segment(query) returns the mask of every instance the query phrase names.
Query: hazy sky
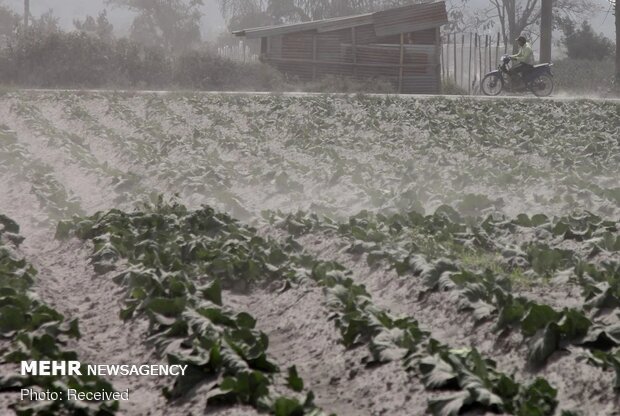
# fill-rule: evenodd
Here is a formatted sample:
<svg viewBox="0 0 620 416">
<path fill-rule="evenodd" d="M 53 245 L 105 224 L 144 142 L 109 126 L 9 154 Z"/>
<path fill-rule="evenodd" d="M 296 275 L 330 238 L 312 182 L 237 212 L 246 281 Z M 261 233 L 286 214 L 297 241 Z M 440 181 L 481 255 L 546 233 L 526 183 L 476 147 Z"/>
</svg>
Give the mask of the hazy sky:
<svg viewBox="0 0 620 416">
<path fill-rule="evenodd" d="M 134 15 L 125 9 L 106 5 L 104 0 L 30 0 L 30 7 L 32 15 L 38 16 L 50 9 L 54 9 L 54 15 L 60 18 L 61 25 L 66 28 L 73 28 L 73 19 L 82 18 L 87 15 L 92 15 L 96 16 L 101 10 L 107 9 L 110 21 L 114 24 L 115 30 L 121 33 L 126 33 Z M 204 13 L 202 24 L 204 35 L 207 36 L 225 29 L 224 21 L 219 12 L 217 5 L 216 0 L 205 0 Z M 23 0 L 0 0 L 0 4 L 5 4 L 22 13 L 23 11 Z"/>
<path fill-rule="evenodd" d="M 62 26 L 66 28 L 71 28 L 73 19 L 82 18 L 86 15 L 95 15 L 102 9 L 107 9 L 111 21 L 118 33 L 126 33 L 133 18 L 132 14 L 123 9 L 115 8 L 105 5 L 105 0 L 30 0 L 31 6 L 31 12 L 35 17 L 52 8 L 56 16 L 60 18 Z M 220 14 L 215 0 L 205 0 L 203 23 L 203 35 L 208 38 L 225 29 L 223 19 Z M 596 15 L 592 22 L 596 31 L 601 32 L 610 37 L 614 35 L 614 17 L 611 12 L 607 15 L 609 4 L 607 0 L 594 0 L 599 6 L 602 11 Z M 0 4 L 5 4 L 21 12 L 23 8 L 23 0 L 0 0 Z M 474 7 L 478 5 L 488 5 L 488 0 L 471 0 L 470 4 Z"/>
</svg>

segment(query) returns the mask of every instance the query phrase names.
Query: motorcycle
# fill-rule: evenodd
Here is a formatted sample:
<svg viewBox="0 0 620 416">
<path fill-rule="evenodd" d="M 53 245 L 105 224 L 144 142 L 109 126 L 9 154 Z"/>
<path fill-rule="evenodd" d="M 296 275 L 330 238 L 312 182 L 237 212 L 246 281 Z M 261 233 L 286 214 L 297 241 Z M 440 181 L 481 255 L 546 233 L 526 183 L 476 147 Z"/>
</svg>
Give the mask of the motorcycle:
<svg viewBox="0 0 620 416">
<path fill-rule="evenodd" d="M 520 75 L 510 75 L 508 66 L 512 59 L 509 55 L 503 55 L 497 70 L 487 73 L 481 83 L 483 93 L 488 96 L 497 96 L 505 90 L 512 92 L 521 92 L 530 91 L 538 97 L 547 97 L 553 92 L 554 86 L 553 75 L 551 71 L 553 64 L 549 63 L 534 65 L 532 69 Z"/>
</svg>

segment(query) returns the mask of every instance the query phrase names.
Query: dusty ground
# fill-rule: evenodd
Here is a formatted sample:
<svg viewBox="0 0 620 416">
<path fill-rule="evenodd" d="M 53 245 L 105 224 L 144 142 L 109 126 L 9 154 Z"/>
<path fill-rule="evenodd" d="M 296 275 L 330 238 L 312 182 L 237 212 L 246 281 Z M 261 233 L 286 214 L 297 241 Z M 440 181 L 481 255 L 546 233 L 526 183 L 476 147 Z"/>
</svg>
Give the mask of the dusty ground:
<svg viewBox="0 0 620 416">
<path fill-rule="evenodd" d="M 331 179 L 320 177 L 333 161 L 314 158 L 325 142 L 312 143 L 312 130 L 297 132 L 294 121 L 281 128 L 282 118 L 253 123 L 251 112 L 235 118 L 235 102 L 200 113 L 183 97 L 165 103 L 163 109 L 154 113 L 152 96 L 115 95 L 117 105 L 101 94 L 32 94 L 26 99 L 11 95 L 0 98 L 0 124 L 13 131 L 28 153 L 28 163 L 47 166 L 68 194 L 77 199 L 84 214 L 114 207 L 130 209 L 135 201 L 153 192 L 172 193 L 191 181 L 195 188 L 182 190 L 180 198 L 192 207 L 206 202 L 252 222 L 264 208 L 292 211 L 300 208 L 345 215 L 367 208 L 372 198 L 361 194 L 367 184 L 383 175 L 390 186 L 399 181 L 391 163 L 401 155 L 383 155 L 380 142 L 365 149 L 356 145 L 377 133 L 371 128 L 351 133 L 342 146 L 336 137 L 331 139 L 343 165 L 362 166 L 357 173 L 330 172 Z M 321 288 L 304 285 L 282 292 L 260 288 L 246 295 L 225 293 L 225 302 L 237 310 L 247 310 L 257 318 L 259 328 L 269 336 L 271 356 L 283 369 L 295 363 L 308 388 L 317 395 L 316 402 L 327 411 L 346 416 L 423 415 L 430 394 L 396 362 L 369 369 L 362 364 L 365 349 L 345 350 L 326 309 Z M 17 221 L 26 240 L 20 250 L 39 271 L 36 294 L 67 316 L 79 318 L 82 338 L 70 345 L 84 361 L 96 363 L 155 363 L 159 361 L 146 342 L 146 321 L 122 322 L 118 316 L 120 308 L 118 289 L 106 276 L 96 276 L 88 260 L 90 247 L 76 240 L 61 242 L 53 240 L 55 221 L 49 221 L 48 206 L 34 195 L 29 177 L 10 169 L 0 170 L 0 211 Z M 475 327 L 469 318 L 458 313 L 450 294 L 436 292 L 419 301 L 420 283 L 388 271 L 368 268 L 364 259 L 343 252 L 343 243 L 333 236 L 314 234 L 299 239 L 306 249 L 320 258 L 339 261 L 353 271 L 355 281 L 365 284 L 377 304 L 398 314 L 413 316 L 438 339 L 455 347 L 474 346 L 498 363 L 499 369 L 525 380 L 535 377 L 522 367 L 526 350 L 519 336 L 499 340 L 486 323 Z M 613 376 L 576 360 L 578 353 L 559 354 L 540 374 L 559 387 L 559 399 L 564 408 L 579 407 L 588 415 L 619 415 L 620 399 L 609 389 Z M 499 208 L 510 214 L 548 209 L 560 215 L 573 203 L 615 216 L 620 206 L 599 196 L 587 196 L 577 202 L 535 197 L 544 193 L 547 175 L 557 175 L 557 184 L 572 174 L 568 166 L 562 172 L 548 157 L 522 157 L 527 169 L 538 168 L 543 172 L 526 195 L 511 192 L 520 185 L 466 183 L 467 193 L 486 189 L 493 199 L 504 198 Z M 205 414 L 204 388 L 182 403 L 168 404 L 159 392 L 167 379 L 119 377 L 111 380 L 118 389 L 131 388 L 132 401 L 122 404 L 122 415 L 172 415 Z M 442 185 L 453 180 L 441 167 L 457 160 L 476 174 L 477 164 L 486 157 L 503 163 L 513 157 L 505 148 L 480 156 L 453 154 L 427 161 L 405 142 L 395 145 L 396 152 L 409 154 L 416 161 L 415 174 L 434 178 L 425 198 L 419 195 L 422 206 L 429 211 L 442 203 Z M 574 304 L 577 293 L 568 287 L 532 288 L 526 295 L 560 307 Z M 408 126 L 394 126 L 388 137 L 402 135 L 413 141 L 434 139 L 427 131 L 413 123 Z M 238 407 L 231 409 L 206 409 L 206 414 L 238 416 L 255 414 L 254 409 Z M 17 113 L 14 106 L 23 101 L 37 108 L 36 120 Z M 303 105 L 284 111 L 308 129 Z M 588 178 L 601 185 L 618 183 L 613 171 Z M 126 194 L 117 187 L 117 175 L 138 178 Z M 306 137 L 307 145 L 296 147 L 287 142 Z M 457 199 L 457 184 L 445 193 Z M 261 233 L 278 236 L 278 232 L 262 227 Z M 385 206 L 391 203 L 388 196 L 377 196 Z M 276 179 L 289 168 L 291 173 L 287 179 Z M 0 406 L 6 406 L 7 394 L 0 395 Z M 84 141 L 76 147 L 70 133 Z M 336 100 L 335 106 L 343 108 L 351 104 Z M 76 107 L 88 115 L 72 116 Z M 329 134 L 319 129 L 324 139 Z"/>
</svg>

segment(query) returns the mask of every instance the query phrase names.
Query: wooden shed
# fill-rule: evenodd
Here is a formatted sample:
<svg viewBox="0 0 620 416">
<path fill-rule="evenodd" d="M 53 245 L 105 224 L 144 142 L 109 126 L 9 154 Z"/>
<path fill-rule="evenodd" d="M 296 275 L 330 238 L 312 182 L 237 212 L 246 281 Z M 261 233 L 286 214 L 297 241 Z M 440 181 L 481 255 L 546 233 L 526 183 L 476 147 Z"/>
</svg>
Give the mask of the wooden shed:
<svg viewBox="0 0 620 416">
<path fill-rule="evenodd" d="M 304 81 L 315 80 L 326 75 L 349 76 L 356 78 L 367 78 L 380 77 L 388 80 L 402 93 L 434 94 L 441 92 L 441 50 L 440 27 L 449 22 L 444 1 L 405 6 L 372 13 L 300 23 L 240 30 L 232 33 L 251 39 L 261 39 L 261 61 L 269 63 L 284 73 Z"/>
</svg>

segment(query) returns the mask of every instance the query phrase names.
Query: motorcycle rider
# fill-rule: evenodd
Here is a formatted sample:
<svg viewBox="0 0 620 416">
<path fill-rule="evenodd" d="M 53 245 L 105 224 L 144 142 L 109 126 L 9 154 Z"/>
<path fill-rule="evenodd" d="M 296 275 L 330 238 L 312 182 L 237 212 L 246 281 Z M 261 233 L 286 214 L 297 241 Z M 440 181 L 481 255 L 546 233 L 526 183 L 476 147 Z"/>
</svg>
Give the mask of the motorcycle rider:
<svg viewBox="0 0 620 416">
<path fill-rule="evenodd" d="M 527 41 L 526 37 L 522 35 L 516 39 L 519 46 L 519 52 L 514 55 L 509 56 L 515 63 L 509 71 L 509 74 L 513 77 L 519 75 L 523 78 L 529 71 L 533 69 L 534 61 L 534 55 L 533 50 L 531 46 Z"/>
</svg>

